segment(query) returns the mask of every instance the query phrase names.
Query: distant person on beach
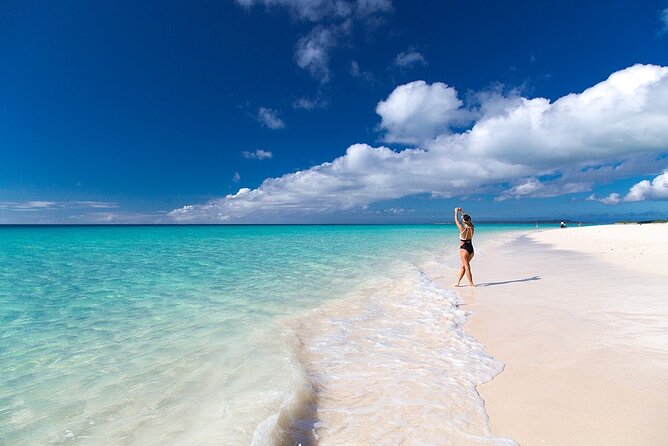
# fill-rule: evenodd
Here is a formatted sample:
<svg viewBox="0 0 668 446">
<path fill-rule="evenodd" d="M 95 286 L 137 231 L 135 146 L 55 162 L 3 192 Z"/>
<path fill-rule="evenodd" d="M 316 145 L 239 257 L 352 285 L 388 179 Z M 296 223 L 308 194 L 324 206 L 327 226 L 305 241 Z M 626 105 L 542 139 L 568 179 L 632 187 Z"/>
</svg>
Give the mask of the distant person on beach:
<svg viewBox="0 0 668 446">
<path fill-rule="evenodd" d="M 472 239 L 474 232 L 474 226 L 469 215 L 465 213 L 460 207 L 454 209 L 455 213 L 454 218 L 456 224 L 460 232 L 460 245 L 459 252 L 462 263 L 462 266 L 459 272 L 457 280 L 454 285 L 458 287 L 465 273 L 466 274 L 470 287 L 475 287 L 473 280 L 470 266 L 470 262 L 474 255 L 474 249 L 472 243 Z M 461 223 L 460 220 L 460 213 L 461 215 Z"/>
<path fill-rule="evenodd" d="M 560 224 L 560 228 L 565 228 L 567 227 L 565 222 L 562 221 Z"/>
</svg>

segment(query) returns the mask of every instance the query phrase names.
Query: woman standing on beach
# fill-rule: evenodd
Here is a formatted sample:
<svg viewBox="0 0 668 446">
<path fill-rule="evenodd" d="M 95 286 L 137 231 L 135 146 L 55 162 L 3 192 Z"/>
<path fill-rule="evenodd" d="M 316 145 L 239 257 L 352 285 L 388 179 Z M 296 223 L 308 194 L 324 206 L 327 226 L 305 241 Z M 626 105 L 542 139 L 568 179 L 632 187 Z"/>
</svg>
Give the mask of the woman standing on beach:
<svg viewBox="0 0 668 446">
<path fill-rule="evenodd" d="M 470 287 L 475 287 L 473 280 L 470 266 L 470 262 L 474 255 L 474 251 L 472 243 L 472 239 L 474 232 L 474 226 L 469 215 L 463 212 L 461 208 L 458 207 L 454 209 L 455 213 L 454 218 L 456 224 L 460 232 L 460 241 L 461 243 L 459 251 L 462 263 L 455 286 L 459 286 L 461 280 L 465 274 L 466 274 Z M 461 212 L 461 221 L 460 223 L 459 216 Z"/>
</svg>

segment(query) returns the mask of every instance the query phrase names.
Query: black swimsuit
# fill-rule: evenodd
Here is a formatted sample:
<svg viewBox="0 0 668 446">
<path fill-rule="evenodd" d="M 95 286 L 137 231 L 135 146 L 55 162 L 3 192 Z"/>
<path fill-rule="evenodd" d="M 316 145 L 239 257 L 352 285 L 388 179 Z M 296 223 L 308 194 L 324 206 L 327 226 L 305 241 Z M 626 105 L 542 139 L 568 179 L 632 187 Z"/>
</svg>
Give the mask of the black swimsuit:
<svg viewBox="0 0 668 446">
<path fill-rule="evenodd" d="M 459 240 L 463 242 L 462 243 L 460 247 L 460 249 L 462 249 L 466 250 L 469 254 L 473 254 L 474 250 L 471 240 Z"/>
<path fill-rule="evenodd" d="M 462 249 L 466 250 L 469 254 L 473 254 L 474 250 L 471 239 L 462 239 L 461 237 L 466 234 L 467 230 L 471 229 L 467 227 L 460 234 L 460 241 L 463 243 L 460 245 L 460 249 Z"/>
</svg>

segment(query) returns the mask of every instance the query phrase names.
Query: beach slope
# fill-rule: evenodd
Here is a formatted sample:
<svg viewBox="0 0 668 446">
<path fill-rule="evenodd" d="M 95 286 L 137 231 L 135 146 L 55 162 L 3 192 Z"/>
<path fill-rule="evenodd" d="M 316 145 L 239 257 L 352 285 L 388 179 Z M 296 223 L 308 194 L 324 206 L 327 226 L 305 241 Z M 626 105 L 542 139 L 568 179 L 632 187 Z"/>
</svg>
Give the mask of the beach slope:
<svg viewBox="0 0 668 446">
<path fill-rule="evenodd" d="M 473 263 L 477 288 L 458 288 L 474 315 L 466 327 L 495 358 L 505 363 L 505 371 L 478 389 L 485 402 L 493 434 L 512 438 L 523 445 L 630 445 L 665 445 L 668 434 L 668 339 L 668 224 L 635 224 L 583 227 L 530 232 L 481 246 Z"/>
</svg>

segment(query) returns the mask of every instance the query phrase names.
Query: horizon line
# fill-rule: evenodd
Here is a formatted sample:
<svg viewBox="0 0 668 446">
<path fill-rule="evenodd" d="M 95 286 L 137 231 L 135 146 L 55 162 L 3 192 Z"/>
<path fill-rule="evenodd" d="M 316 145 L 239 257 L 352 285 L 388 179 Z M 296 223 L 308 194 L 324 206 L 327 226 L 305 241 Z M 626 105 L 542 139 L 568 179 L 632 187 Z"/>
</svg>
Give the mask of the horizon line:
<svg viewBox="0 0 668 446">
<path fill-rule="evenodd" d="M 422 226 L 431 226 L 454 225 L 454 222 L 423 222 L 409 223 L 406 222 L 402 223 L 0 223 L 0 227 L 132 227 L 153 226 L 176 227 L 199 226 L 227 226 L 231 227 L 238 226 L 413 226 L 417 225 Z M 576 224 L 580 223 L 586 225 L 636 223 L 667 222 L 668 220 L 664 219 L 651 219 L 647 220 L 633 219 L 625 220 L 627 219 L 605 221 L 601 220 L 595 221 L 564 219 L 536 219 L 526 220 L 478 220 L 477 224 L 481 225 L 488 224 L 518 224 L 523 225 L 546 224 L 558 224 L 563 221 L 565 223 Z"/>
</svg>

